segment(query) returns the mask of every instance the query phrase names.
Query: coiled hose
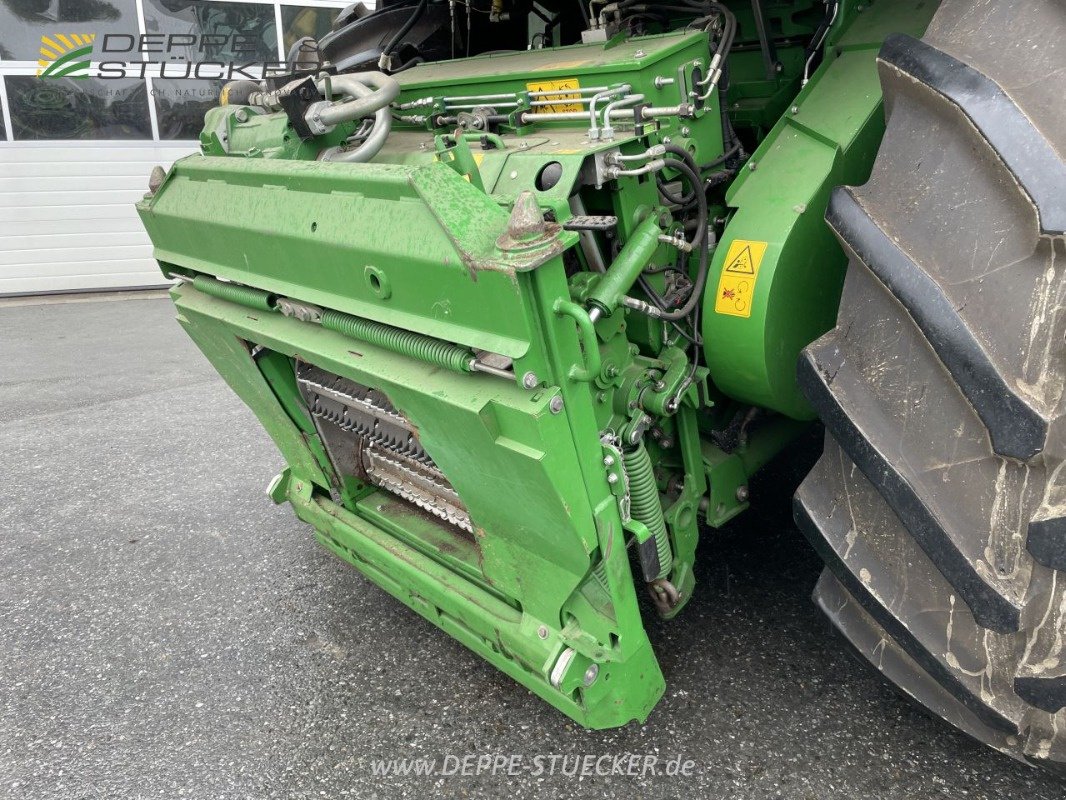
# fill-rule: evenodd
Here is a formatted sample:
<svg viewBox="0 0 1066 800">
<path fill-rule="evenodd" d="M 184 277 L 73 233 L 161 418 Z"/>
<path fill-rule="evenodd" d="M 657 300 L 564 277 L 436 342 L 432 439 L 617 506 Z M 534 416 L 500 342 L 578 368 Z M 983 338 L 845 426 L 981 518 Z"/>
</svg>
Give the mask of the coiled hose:
<svg viewBox="0 0 1066 800">
<path fill-rule="evenodd" d="M 656 581 L 668 577 L 672 567 L 672 553 L 651 460 L 642 441 L 637 447 L 623 454 L 623 461 L 629 484 L 631 516 L 645 525 L 652 534 L 655 540 L 660 569 Z"/>
<path fill-rule="evenodd" d="M 322 327 L 415 359 L 457 372 L 471 372 L 474 356 L 470 351 L 462 347 L 427 336 L 381 323 L 356 317 L 332 310 L 323 310 L 321 318 Z"/>
<path fill-rule="evenodd" d="M 263 311 L 275 311 L 276 296 L 262 290 L 238 284 L 220 281 L 214 278 L 203 275 L 196 275 L 191 281 L 193 286 L 199 291 L 223 300 L 232 302 Z"/>
</svg>

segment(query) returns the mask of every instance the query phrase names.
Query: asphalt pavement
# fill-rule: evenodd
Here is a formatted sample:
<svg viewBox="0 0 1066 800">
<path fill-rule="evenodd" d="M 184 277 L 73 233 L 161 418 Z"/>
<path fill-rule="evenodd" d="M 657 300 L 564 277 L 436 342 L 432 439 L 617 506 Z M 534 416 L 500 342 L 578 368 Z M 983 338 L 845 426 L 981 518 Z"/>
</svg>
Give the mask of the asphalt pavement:
<svg viewBox="0 0 1066 800">
<path fill-rule="evenodd" d="M 821 565 L 790 521 L 789 494 L 816 455 L 816 442 L 799 448 L 752 488 L 756 509 L 701 544 L 697 595 L 677 621 L 647 623 L 667 680 L 667 693 L 646 723 L 604 732 L 584 731 L 324 551 L 286 506 L 275 507 L 263 492 L 283 464 L 265 433 L 185 337 L 167 299 L 131 295 L 102 301 L 0 305 L 0 798 L 526 798 L 1016 798 L 1062 800 L 1066 781 L 1010 761 L 926 715 L 851 656 L 808 599 Z M 654 768 L 639 775 L 582 775 L 578 757 L 589 756 L 602 768 L 631 754 Z M 398 759 L 433 759 L 434 775 L 378 774 Z M 508 769 L 477 768 L 489 756 Z M 687 776 L 663 774 L 687 762 Z"/>
</svg>

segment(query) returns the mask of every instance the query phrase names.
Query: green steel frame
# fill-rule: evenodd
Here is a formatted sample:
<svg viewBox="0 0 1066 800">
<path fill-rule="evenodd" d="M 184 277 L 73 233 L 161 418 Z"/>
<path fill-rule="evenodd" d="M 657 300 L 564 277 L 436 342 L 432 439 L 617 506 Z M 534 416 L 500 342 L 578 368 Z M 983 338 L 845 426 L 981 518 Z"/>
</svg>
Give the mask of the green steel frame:
<svg viewBox="0 0 1066 800">
<path fill-rule="evenodd" d="M 289 502 L 328 550 L 585 727 L 604 728 L 646 718 L 664 690 L 664 680 L 642 623 L 631 560 L 647 581 L 649 557 L 680 595 L 663 616 L 677 614 L 694 590 L 693 566 L 701 525 L 718 527 L 748 506 L 748 478 L 802 430 L 811 412 L 798 396 L 792 372 L 797 350 L 833 324 L 844 260 L 820 218 L 833 184 L 863 180 L 884 127 L 874 62 L 879 43 L 891 30 L 921 34 L 935 4 L 847 2 L 829 36 L 824 62 L 801 91 L 794 52 L 783 77 L 740 79 L 738 125 L 756 131 L 785 92 L 788 106 L 711 213 L 722 220 L 703 305 L 703 364 L 692 364 L 683 342 L 666 341 L 670 328 L 620 304 L 644 267 L 670 261 L 676 223 L 648 176 L 621 176 L 599 185 L 588 177 L 609 151 L 633 156 L 667 140 L 710 162 L 724 150 L 717 98 L 685 119 L 667 118 L 643 131 L 630 126 L 608 141 L 589 139 L 585 122 L 531 120 L 511 111 L 499 132 L 469 137 L 433 127 L 432 115 L 399 123 L 372 164 L 312 161 L 316 147 L 336 144 L 349 130 L 315 143 L 294 139 L 284 114 L 223 106 L 209 112 L 202 154 L 179 161 L 137 207 L 165 273 L 184 279 L 172 292 L 181 325 L 272 436 L 288 465 L 269 490 L 275 502 Z M 598 86 L 625 83 L 663 105 L 708 62 L 706 33 L 681 33 L 428 65 L 402 73 L 402 103 L 445 113 L 444 95 L 512 95 L 519 110 L 529 102 L 530 84 Z M 297 361 L 382 391 L 417 430 L 422 444 L 469 510 L 473 535 L 452 528 L 334 465 L 296 383 Z M 526 206 L 565 223 L 576 192 L 594 214 L 617 216 L 618 251 L 605 275 L 592 271 L 575 234 L 552 221 L 524 240 L 514 222 Z M 735 241 L 757 241 L 765 248 L 749 316 L 717 314 L 715 292 Z M 710 435 L 750 406 L 762 409 L 763 419 L 727 448 Z M 482 350 L 510 361 L 514 379 L 470 371 Z M 552 186 L 536 188 L 549 163 L 560 177 Z M 737 73 L 751 69 L 750 56 L 740 54 Z"/>
</svg>

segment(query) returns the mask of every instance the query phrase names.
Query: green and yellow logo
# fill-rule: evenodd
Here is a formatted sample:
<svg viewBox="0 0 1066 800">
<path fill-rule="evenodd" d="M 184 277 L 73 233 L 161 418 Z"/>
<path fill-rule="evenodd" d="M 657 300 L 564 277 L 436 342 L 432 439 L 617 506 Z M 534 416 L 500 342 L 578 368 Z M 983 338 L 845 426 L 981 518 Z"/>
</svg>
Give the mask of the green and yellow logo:
<svg viewBox="0 0 1066 800">
<path fill-rule="evenodd" d="M 89 78 L 90 60 L 95 34 L 53 34 L 51 35 L 42 35 L 38 65 L 37 76 L 43 78 Z"/>
</svg>

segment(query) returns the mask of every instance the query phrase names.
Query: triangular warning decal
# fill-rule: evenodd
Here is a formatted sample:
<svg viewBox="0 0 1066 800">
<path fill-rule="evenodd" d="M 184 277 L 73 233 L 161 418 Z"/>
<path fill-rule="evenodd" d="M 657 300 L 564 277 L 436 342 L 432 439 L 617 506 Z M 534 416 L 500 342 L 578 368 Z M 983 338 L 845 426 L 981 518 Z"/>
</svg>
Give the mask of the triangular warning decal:
<svg viewBox="0 0 1066 800">
<path fill-rule="evenodd" d="M 761 267 L 768 245 L 767 241 L 735 239 L 731 242 L 723 262 L 723 267 L 719 279 L 718 292 L 715 303 L 715 313 L 748 319 L 751 315 L 753 306 L 766 300 L 756 290 Z"/>
<path fill-rule="evenodd" d="M 753 260 L 753 256 L 750 245 L 745 245 L 741 251 L 725 266 L 724 271 L 731 273 L 738 274 L 755 275 L 755 270 Z"/>
</svg>

